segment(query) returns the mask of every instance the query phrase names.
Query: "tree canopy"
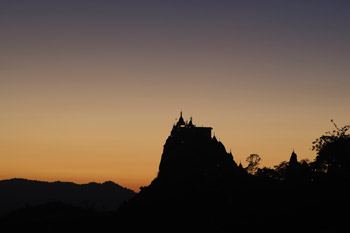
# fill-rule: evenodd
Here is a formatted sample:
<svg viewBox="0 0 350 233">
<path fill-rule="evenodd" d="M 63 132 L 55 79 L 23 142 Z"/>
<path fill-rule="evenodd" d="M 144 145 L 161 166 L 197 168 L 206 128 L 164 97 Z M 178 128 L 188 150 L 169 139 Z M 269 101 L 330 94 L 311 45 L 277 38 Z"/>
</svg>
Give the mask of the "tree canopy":
<svg viewBox="0 0 350 233">
<path fill-rule="evenodd" d="M 315 162 L 316 167 L 319 171 L 330 173 L 339 172 L 344 173 L 342 172 L 350 173 L 350 136 L 348 132 L 350 128 L 350 125 L 346 125 L 342 127 L 338 127 L 336 123 L 332 119 L 331 121 L 335 128 L 333 131 L 329 131 L 314 141 L 312 149 L 317 152 L 317 156 Z"/>
</svg>

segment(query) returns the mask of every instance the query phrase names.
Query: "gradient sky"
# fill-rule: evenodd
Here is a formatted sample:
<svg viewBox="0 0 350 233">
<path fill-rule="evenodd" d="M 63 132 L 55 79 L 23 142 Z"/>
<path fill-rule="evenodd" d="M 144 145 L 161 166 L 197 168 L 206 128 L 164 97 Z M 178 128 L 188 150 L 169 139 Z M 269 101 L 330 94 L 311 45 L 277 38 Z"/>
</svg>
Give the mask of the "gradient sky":
<svg viewBox="0 0 350 233">
<path fill-rule="evenodd" d="M 195 124 L 213 127 L 215 134 L 232 153 L 236 162 L 245 164 L 245 158 L 252 153 L 260 154 L 263 166 L 274 166 L 289 158 L 294 147 L 299 159 L 315 159 L 315 153 L 310 149 L 314 140 L 332 128 L 331 119 L 342 126 L 350 123 L 350 0 L 309 0 L 271 1 L 267 0 L 215 1 L 180 1 L 107 1 L 1 0 L 0 8 L 0 179 L 19 177 L 50 181 L 59 180 L 79 183 L 113 181 L 137 191 L 139 186 L 148 185 L 157 173 L 164 143 L 181 109 L 186 119 L 192 116 Z"/>
</svg>

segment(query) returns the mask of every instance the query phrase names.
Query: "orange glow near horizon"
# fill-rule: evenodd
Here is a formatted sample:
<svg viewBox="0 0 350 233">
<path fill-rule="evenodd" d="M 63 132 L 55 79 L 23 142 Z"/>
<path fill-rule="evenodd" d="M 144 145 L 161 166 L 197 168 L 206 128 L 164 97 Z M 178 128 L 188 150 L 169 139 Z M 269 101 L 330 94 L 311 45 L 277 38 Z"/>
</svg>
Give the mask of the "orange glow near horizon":
<svg viewBox="0 0 350 233">
<path fill-rule="evenodd" d="M 139 187 L 148 185 L 156 176 L 164 143 L 170 132 L 172 124 L 168 122 L 173 114 L 162 113 L 145 115 L 139 119 L 131 114 L 129 124 L 125 124 L 126 119 L 118 118 L 118 112 L 114 112 L 108 119 L 95 116 L 92 120 L 82 119 L 75 119 L 73 123 L 70 117 L 58 119 L 53 116 L 45 117 L 46 121 L 35 118 L 26 118 L 25 125 L 15 121 L 5 134 L 1 134 L 1 147 L 0 151 L 2 158 L 0 177 L 4 179 L 17 177 L 47 181 L 67 181 L 79 183 L 100 182 L 111 180 L 121 185 L 137 191 Z M 237 115 L 236 120 L 227 119 L 213 113 L 206 112 L 202 117 L 193 114 L 195 125 L 200 126 L 204 121 L 212 122 L 203 126 L 213 126 L 216 137 L 223 142 L 226 147 L 227 151 L 232 150 L 236 162 L 245 165 L 245 158 L 252 153 L 257 153 L 263 158 L 262 165 L 267 166 L 272 166 L 289 159 L 290 154 L 293 149 L 298 153 L 298 159 L 308 158 L 312 160 L 315 153 L 310 150 L 312 141 L 324 132 L 321 128 L 329 129 L 332 125 L 327 121 L 323 122 L 299 121 L 301 119 L 278 121 L 272 118 L 268 120 L 257 120 L 251 122 L 251 118 L 245 120 L 243 115 Z M 219 123 L 215 124 L 213 118 Z M 6 125 L 10 127 L 9 120 Z"/>
</svg>

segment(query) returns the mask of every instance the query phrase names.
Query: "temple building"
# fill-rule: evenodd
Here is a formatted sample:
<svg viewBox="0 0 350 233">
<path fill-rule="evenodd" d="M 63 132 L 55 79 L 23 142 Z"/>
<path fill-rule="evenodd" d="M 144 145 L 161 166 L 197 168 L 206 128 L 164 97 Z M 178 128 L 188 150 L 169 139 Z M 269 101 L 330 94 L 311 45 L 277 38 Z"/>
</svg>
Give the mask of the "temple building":
<svg viewBox="0 0 350 233">
<path fill-rule="evenodd" d="M 177 123 L 176 124 L 175 123 L 171 132 L 171 136 L 174 137 L 179 136 L 183 137 L 190 136 L 194 136 L 204 138 L 211 139 L 211 132 L 212 128 L 210 127 L 198 127 L 194 125 L 192 121 L 192 117 L 191 117 L 189 122 L 185 122 L 182 115 L 182 110 L 180 113 L 180 117 Z"/>
</svg>

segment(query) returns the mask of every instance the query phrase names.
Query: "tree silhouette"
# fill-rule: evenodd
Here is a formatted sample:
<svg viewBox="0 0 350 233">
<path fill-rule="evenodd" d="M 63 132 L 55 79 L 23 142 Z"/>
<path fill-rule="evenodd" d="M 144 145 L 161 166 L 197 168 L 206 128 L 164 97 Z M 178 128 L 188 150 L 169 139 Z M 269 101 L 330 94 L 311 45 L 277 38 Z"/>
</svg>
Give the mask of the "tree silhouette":
<svg viewBox="0 0 350 233">
<path fill-rule="evenodd" d="M 246 162 L 248 162 L 248 166 L 246 167 L 246 171 L 249 173 L 255 175 L 258 170 L 258 168 L 262 159 L 260 157 L 258 154 L 252 154 L 246 158 Z"/>
<path fill-rule="evenodd" d="M 278 165 L 276 165 L 274 166 L 275 170 L 279 175 L 280 180 L 284 180 L 286 177 L 287 170 L 288 164 L 288 162 L 287 161 L 283 161 Z"/>
<path fill-rule="evenodd" d="M 333 120 L 331 120 L 335 128 L 332 132 L 329 131 L 314 141 L 313 144 L 312 150 L 317 151 L 317 156 L 314 164 L 316 165 L 317 170 L 326 173 L 342 173 L 342 174 L 350 172 L 350 135 L 346 133 L 350 129 L 350 125 L 346 125 L 339 128 Z"/>
</svg>

